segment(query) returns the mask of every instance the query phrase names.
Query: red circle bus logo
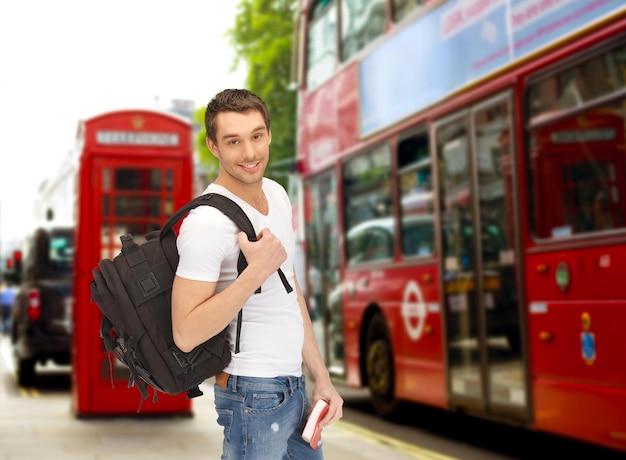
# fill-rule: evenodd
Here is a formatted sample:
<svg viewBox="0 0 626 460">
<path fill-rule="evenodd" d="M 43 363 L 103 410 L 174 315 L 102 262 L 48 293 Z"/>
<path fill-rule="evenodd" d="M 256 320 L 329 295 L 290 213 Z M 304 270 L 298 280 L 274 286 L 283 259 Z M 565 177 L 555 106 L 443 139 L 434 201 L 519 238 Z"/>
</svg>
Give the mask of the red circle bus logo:
<svg viewBox="0 0 626 460">
<path fill-rule="evenodd" d="M 414 281 L 410 281 L 404 290 L 402 306 L 402 315 L 407 333 L 412 340 L 419 340 L 422 334 L 427 314 L 427 309 L 419 285 Z"/>
</svg>

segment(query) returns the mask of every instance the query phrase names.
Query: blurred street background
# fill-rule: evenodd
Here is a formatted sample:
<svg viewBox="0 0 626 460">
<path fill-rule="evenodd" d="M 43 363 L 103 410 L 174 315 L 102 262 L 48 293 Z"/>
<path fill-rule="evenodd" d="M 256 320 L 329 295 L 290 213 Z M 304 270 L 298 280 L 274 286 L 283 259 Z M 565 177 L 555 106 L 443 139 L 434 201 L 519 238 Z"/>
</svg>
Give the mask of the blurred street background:
<svg viewBox="0 0 626 460">
<path fill-rule="evenodd" d="M 216 178 L 219 164 L 205 144 L 204 114 L 207 101 L 224 88 L 245 87 L 266 100 L 271 116 L 272 143 L 267 175 L 284 186 L 291 201 L 296 248 L 295 270 L 307 302 L 314 332 L 330 374 L 346 399 L 345 418 L 324 433 L 326 458 L 501 459 L 617 458 L 626 454 L 626 339 L 626 198 L 626 3 L 622 0 L 242 0 L 215 2 L 34 0 L 30 2 L 0 2 L 0 305 L 0 460 L 37 458 L 220 457 L 219 434 L 213 411 L 211 381 L 199 401 L 164 395 L 156 403 L 146 402 L 137 416 L 138 391 L 127 387 L 128 370 L 105 353 L 99 333 L 102 318 L 90 295 L 91 272 L 100 260 L 120 253 L 120 236 L 130 232 L 139 243 Z"/>
</svg>

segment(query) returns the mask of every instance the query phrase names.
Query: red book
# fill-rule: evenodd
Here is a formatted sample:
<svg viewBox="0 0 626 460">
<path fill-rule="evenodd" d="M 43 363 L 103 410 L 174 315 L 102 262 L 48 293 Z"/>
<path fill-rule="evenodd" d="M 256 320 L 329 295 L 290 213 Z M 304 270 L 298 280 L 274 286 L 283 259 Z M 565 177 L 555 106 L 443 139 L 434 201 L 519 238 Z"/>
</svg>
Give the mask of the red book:
<svg viewBox="0 0 626 460">
<path fill-rule="evenodd" d="M 318 444 L 322 429 L 319 425 L 319 422 L 329 410 L 329 404 L 324 400 L 318 400 L 311 411 L 307 422 L 302 433 L 302 438 L 307 442 L 308 442 L 313 449 L 317 450 Z"/>
</svg>

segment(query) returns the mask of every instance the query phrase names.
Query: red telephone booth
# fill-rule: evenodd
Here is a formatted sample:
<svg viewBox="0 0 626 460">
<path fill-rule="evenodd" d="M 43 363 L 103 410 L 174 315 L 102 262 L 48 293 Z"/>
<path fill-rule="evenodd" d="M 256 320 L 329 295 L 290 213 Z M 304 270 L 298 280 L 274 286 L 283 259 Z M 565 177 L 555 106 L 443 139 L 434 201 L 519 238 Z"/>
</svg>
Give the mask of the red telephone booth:
<svg viewBox="0 0 626 460">
<path fill-rule="evenodd" d="M 137 412 L 141 398 L 136 387 L 128 388 L 129 371 L 112 356 L 108 356 L 99 337 L 101 314 L 96 304 L 91 302 L 90 291 L 93 269 L 102 258 L 112 258 L 120 252 L 121 244 L 119 237 L 130 232 L 139 243 L 148 232 L 159 228 L 174 211 L 191 199 L 193 186 L 192 171 L 192 130 L 189 122 L 175 115 L 147 110 L 125 110 L 102 114 L 80 123 L 77 139 L 80 151 L 75 198 L 76 226 L 72 360 L 72 408 L 77 416 L 132 414 Z M 157 392 L 158 400 L 153 403 L 151 398 L 144 401 L 139 414 L 191 413 L 191 402 L 184 394 L 173 396 Z"/>
</svg>

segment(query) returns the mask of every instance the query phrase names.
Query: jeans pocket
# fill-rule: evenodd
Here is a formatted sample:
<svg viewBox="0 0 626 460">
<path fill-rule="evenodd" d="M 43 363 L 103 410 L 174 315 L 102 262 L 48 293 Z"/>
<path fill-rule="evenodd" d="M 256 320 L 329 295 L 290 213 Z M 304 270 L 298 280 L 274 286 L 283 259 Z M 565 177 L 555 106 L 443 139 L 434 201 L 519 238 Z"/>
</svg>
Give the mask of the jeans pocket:
<svg viewBox="0 0 626 460">
<path fill-rule="evenodd" d="M 255 392 L 251 393 L 250 408 L 251 413 L 271 413 L 277 411 L 285 404 L 287 397 L 286 391 L 265 391 L 263 392 Z"/>
<path fill-rule="evenodd" d="M 231 438 L 231 430 L 233 422 L 233 411 L 228 409 L 216 409 L 217 415 L 217 421 L 218 425 L 222 427 L 224 431 L 224 437 L 225 441 L 230 442 Z"/>
</svg>

